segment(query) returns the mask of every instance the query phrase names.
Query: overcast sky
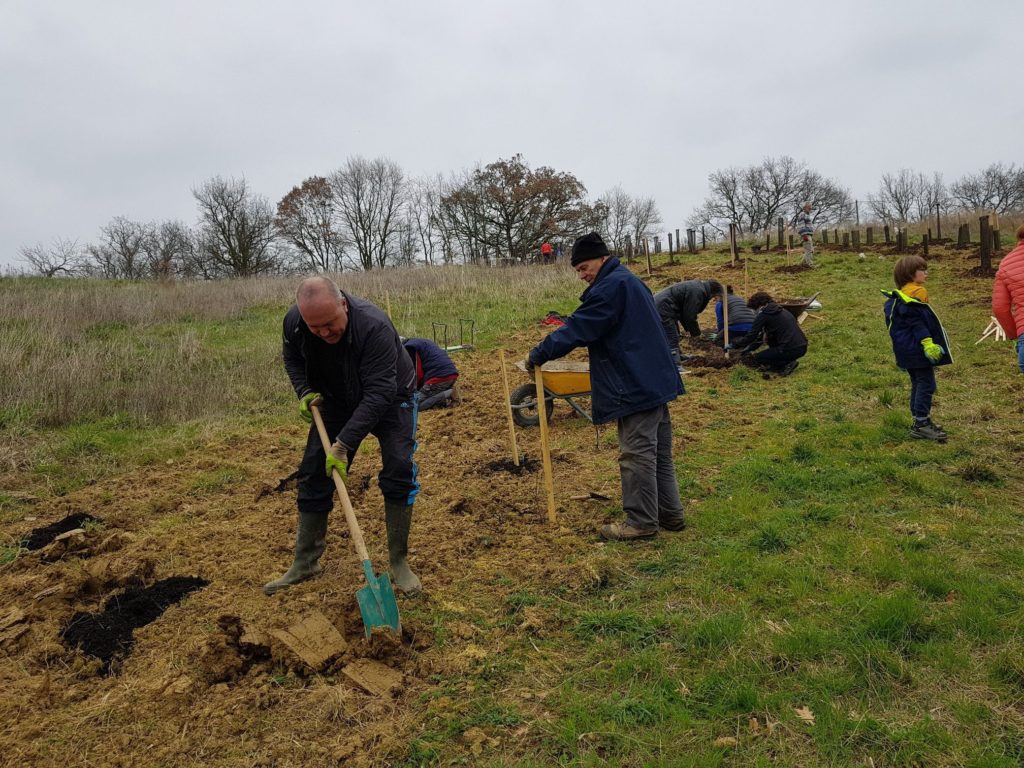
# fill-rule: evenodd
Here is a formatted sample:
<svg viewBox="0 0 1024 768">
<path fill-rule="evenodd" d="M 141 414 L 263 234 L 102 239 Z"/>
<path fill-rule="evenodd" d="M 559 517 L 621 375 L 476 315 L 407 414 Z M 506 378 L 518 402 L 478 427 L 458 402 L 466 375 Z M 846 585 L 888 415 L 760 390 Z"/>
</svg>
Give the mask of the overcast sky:
<svg viewBox="0 0 1024 768">
<path fill-rule="evenodd" d="M 18 246 L 64 238 L 95 241 L 100 227 L 117 215 L 141 221 L 197 218 L 190 189 L 214 175 L 245 177 L 255 191 L 275 202 L 306 177 L 331 172 L 352 155 L 390 157 L 412 176 L 460 170 L 520 153 L 534 167 L 545 165 L 575 174 L 595 197 L 617 184 L 632 194 L 655 197 L 668 228 L 684 227 L 685 218 L 704 197 L 708 173 L 722 167 L 753 163 L 768 155 L 790 155 L 840 182 L 860 198 L 875 190 L 881 173 L 903 167 L 944 173 L 947 182 L 996 161 L 1024 163 L 1024 2 L 1020 0 L 841 2 L 702 2 L 572 1 L 285 2 L 0 0 L 0 266 L 16 263 Z"/>
</svg>

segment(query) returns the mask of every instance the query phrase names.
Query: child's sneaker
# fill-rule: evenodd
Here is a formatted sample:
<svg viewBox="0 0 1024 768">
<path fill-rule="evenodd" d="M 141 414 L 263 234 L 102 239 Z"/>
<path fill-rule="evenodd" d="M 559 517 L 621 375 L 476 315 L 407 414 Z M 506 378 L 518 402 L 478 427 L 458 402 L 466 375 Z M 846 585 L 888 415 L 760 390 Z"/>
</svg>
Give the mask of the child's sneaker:
<svg viewBox="0 0 1024 768">
<path fill-rule="evenodd" d="M 919 424 L 914 424 L 911 428 L 910 433 L 912 437 L 920 439 L 926 439 L 945 442 L 949 435 L 933 424 L 929 421 Z"/>
</svg>

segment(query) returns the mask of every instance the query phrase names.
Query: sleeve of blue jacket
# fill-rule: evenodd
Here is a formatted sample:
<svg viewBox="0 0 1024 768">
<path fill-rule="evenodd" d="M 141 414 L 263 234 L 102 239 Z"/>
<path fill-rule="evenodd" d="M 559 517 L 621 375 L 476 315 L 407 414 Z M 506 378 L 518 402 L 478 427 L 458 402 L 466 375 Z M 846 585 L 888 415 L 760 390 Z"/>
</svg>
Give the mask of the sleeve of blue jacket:
<svg viewBox="0 0 1024 768">
<path fill-rule="evenodd" d="M 586 346 L 600 339 L 618 320 L 618 310 L 604 296 L 591 294 L 577 310 L 569 317 L 564 326 L 551 333 L 529 352 L 529 361 L 535 365 L 541 365 L 545 362 L 563 357 L 575 348 Z"/>
</svg>

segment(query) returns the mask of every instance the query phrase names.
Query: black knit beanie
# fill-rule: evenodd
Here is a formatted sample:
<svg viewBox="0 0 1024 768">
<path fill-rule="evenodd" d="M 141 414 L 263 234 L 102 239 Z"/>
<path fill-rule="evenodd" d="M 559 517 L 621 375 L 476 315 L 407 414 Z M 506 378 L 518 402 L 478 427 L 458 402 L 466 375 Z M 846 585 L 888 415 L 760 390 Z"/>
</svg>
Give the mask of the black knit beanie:
<svg viewBox="0 0 1024 768">
<path fill-rule="evenodd" d="M 575 266 L 584 261 L 599 258 L 610 255 L 608 248 L 598 233 L 592 232 L 577 239 L 572 247 L 571 265 Z"/>
</svg>

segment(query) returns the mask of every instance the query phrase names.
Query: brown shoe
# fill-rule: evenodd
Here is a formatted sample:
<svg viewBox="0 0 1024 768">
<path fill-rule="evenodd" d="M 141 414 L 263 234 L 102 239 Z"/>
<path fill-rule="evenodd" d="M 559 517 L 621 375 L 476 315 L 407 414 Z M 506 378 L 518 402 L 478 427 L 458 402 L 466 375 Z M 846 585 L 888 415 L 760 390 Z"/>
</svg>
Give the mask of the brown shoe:
<svg viewBox="0 0 1024 768">
<path fill-rule="evenodd" d="M 627 524 L 612 523 L 603 525 L 600 530 L 600 536 L 606 540 L 615 541 L 629 541 L 651 539 L 655 537 L 658 532 L 657 528 L 653 529 L 639 529 Z"/>
</svg>

